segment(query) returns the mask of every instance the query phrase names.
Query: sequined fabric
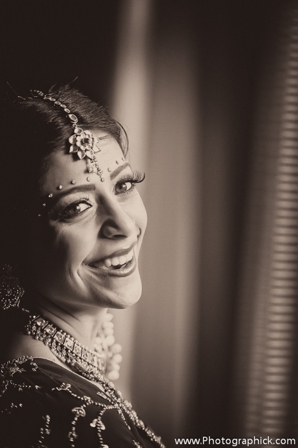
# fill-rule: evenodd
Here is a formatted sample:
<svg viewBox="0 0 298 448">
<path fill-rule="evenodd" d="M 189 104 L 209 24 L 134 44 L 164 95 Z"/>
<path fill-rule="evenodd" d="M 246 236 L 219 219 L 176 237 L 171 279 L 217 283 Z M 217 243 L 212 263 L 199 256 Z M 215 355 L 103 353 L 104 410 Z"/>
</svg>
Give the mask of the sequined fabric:
<svg viewBox="0 0 298 448">
<path fill-rule="evenodd" d="M 109 382 L 100 382 L 98 386 L 49 360 L 38 358 L 23 357 L 4 364 L 0 367 L 1 378 L 0 401 L 0 434 L 1 448 L 93 448 L 97 447 L 106 448 L 130 448 L 134 447 L 145 448 L 165 448 L 160 439 L 141 421 L 133 410 L 130 403 L 123 399 L 121 393 L 117 392 Z"/>
</svg>

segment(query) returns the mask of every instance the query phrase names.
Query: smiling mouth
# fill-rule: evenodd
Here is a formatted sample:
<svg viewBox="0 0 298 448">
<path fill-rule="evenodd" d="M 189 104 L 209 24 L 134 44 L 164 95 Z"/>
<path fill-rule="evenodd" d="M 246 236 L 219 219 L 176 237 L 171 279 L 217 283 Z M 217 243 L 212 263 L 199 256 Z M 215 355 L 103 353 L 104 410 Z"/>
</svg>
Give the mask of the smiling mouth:
<svg viewBox="0 0 298 448">
<path fill-rule="evenodd" d="M 120 276 L 126 276 L 131 274 L 135 270 L 137 265 L 133 250 L 131 250 L 128 254 L 110 258 L 106 258 L 105 260 L 96 262 L 89 264 L 90 268 L 95 268 L 96 270 L 105 274 L 105 275 Z"/>
</svg>

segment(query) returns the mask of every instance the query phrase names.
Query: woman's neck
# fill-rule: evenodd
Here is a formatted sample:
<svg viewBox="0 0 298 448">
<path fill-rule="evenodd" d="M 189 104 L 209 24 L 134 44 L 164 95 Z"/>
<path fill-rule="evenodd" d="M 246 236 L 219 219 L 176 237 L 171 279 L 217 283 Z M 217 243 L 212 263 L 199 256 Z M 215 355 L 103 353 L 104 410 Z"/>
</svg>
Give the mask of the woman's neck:
<svg viewBox="0 0 298 448">
<path fill-rule="evenodd" d="M 95 343 L 95 339 L 98 333 L 99 329 L 107 311 L 107 308 L 98 307 L 95 309 L 91 308 L 84 312 L 82 311 L 74 310 L 70 311 L 63 308 L 43 297 L 36 302 L 36 309 L 45 319 L 49 319 L 53 324 L 73 337 L 86 347 L 93 349 Z"/>
</svg>

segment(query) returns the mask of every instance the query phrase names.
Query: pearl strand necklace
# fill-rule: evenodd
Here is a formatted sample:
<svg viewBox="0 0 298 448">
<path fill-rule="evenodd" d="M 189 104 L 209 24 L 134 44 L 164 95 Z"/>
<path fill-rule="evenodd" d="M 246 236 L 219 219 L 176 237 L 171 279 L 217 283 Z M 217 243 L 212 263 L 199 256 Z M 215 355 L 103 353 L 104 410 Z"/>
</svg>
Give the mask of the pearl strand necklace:
<svg viewBox="0 0 298 448">
<path fill-rule="evenodd" d="M 119 379 L 120 364 L 122 360 L 122 355 L 120 354 L 122 350 L 122 345 L 115 343 L 114 330 L 114 325 L 112 321 L 113 317 L 111 313 L 107 312 L 102 323 L 101 328 L 95 340 L 95 344 L 94 349 L 97 354 L 105 353 L 106 359 L 106 366 L 105 375 L 110 381 L 114 381 Z"/>
</svg>

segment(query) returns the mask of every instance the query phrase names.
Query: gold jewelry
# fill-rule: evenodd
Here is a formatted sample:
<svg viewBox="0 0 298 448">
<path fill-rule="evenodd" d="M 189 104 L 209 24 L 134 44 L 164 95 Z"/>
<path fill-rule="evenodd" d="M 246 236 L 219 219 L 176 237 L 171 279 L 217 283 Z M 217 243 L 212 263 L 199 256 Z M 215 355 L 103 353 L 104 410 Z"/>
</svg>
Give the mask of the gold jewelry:
<svg viewBox="0 0 298 448">
<path fill-rule="evenodd" d="M 29 315 L 29 321 L 25 328 L 26 334 L 31 335 L 34 339 L 39 340 L 45 344 L 59 360 L 68 365 L 75 371 L 90 380 L 97 381 L 102 381 L 105 369 L 105 361 L 99 354 L 91 350 L 83 345 L 68 334 L 54 325 L 54 324 L 37 315 Z"/>
<path fill-rule="evenodd" d="M 103 325 L 102 330 L 97 337 L 96 346 L 94 351 L 84 346 L 67 333 L 60 329 L 50 322 L 38 315 L 29 315 L 29 321 L 25 328 L 27 334 L 32 336 L 34 339 L 42 341 L 52 352 L 59 360 L 68 365 L 75 371 L 90 380 L 97 381 L 102 381 L 104 376 L 109 380 L 113 381 L 119 378 L 119 372 L 120 368 L 119 364 L 122 360 L 120 353 L 122 348 L 119 344 L 115 344 L 115 339 L 113 335 L 113 325 L 111 321 L 113 317 L 110 313 L 107 313 Z"/>
<path fill-rule="evenodd" d="M 68 107 L 49 94 L 45 94 L 39 90 L 32 90 L 32 94 L 36 93 L 38 96 L 44 100 L 52 102 L 56 106 L 60 107 L 67 115 L 73 127 L 73 133 L 68 139 L 71 145 L 69 151 L 69 153 L 77 154 L 77 157 L 80 159 L 86 158 L 87 163 L 88 171 L 97 174 L 102 182 L 106 179 L 103 178 L 103 172 L 99 166 L 96 158 L 95 153 L 102 151 L 98 145 L 101 138 L 99 138 L 95 141 L 92 131 L 88 130 L 84 130 L 78 126 L 78 119 L 76 115 L 72 113 Z M 62 185 L 57 188 L 61 189 Z"/>
</svg>

